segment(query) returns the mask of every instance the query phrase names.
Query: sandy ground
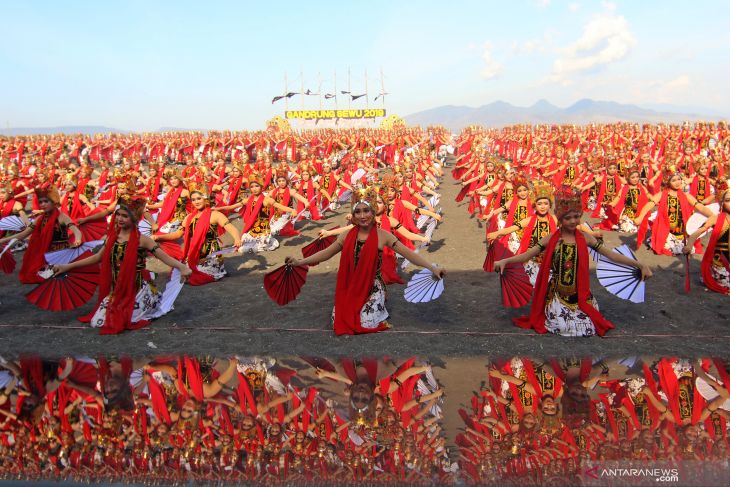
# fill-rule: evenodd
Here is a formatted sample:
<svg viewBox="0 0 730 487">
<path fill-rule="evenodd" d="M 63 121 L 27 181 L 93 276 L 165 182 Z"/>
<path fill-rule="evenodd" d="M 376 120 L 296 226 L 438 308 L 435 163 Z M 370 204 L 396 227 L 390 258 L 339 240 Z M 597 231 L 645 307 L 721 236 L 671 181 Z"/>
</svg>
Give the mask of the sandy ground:
<svg viewBox="0 0 730 487">
<path fill-rule="evenodd" d="M 300 255 L 299 247 L 311 241 L 320 229 L 343 223 L 344 208 L 318 222 L 305 222 L 302 235 L 285 239 L 275 252 L 229 257 L 225 263 L 230 276 L 219 282 L 201 287 L 184 287 L 173 311 L 145 329 L 105 338 L 74 319 L 90 310 L 91 303 L 74 312 L 52 313 L 37 309 L 25 301 L 24 294 L 33 288 L 18 284 L 17 275 L 0 277 L 0 353 L 12 355 L 23 352 L 50 354 L 136 354 L 183 352 L 193 354 L 361 355 L 422 356 L 508 356 L 519 354 L 543 357 L 570 354 L 601 356 L 622 356 L 635 354 L 707 356 L 730 350 L 730 309 L 728 297 L 706 291 L 699 281 L 699 258 L 692 259 L 692 292 L 687 296 L 683 291 L 683 267 L 678 259 L 654 256 L 643 248 L 637 255 L 652 266 L 656 275 L 647 285 L 646 303 L 635 304 L 615 298 L 603 289 L 592 274 L 592 288 L 603 313 L 617 325 L 605 338 L 570 338 L 540 335 L 514 327 L 510 319 L 527 311 L 502 308 L 497 274 L 484 274 L 482 266 L 485 255 L 484 230 L 467 213 L 464 204 L 458 205 L 453 201 L 458 188 L 448 175 L 441 187 L 445 220 L 437 229 L 427 255 L 447 270 L 446 290 L 440 299 L 427 304 L 410 304 L 403 300 L 404 285 L 389 286 L 389 308 L 394 329 L 384 333 L 350 337 L 335 337 L 330 326 L 338 257 L 311 269 L 306 284 L 297 300 L 282 308 L 271 301 L 263 289 L 263 274 L 282 264 L 286 255 Z M 605 237 L 611 247 L 636 239 L 611 233 Z M 415 270 L 412 266 L 403 276 L 408 278 Z M 162 269 L 154 261 L 151 268 Z M 162 283 L 167 274 L 157 277 Z"/>
</svg>

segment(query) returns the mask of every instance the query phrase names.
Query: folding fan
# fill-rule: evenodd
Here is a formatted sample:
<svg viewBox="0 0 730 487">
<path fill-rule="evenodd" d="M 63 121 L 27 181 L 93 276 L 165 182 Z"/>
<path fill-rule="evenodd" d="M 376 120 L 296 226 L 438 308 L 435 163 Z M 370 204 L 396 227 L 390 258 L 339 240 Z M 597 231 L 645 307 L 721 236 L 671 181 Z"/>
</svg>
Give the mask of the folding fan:
<svg viewBox="0 0 730 487">
<path fill-rule="evenodd" d="M 75 309 L 87 303 L 94 294 L 99 282 L 99 265 L 91 265 L 71 270 L 66 273 L 53 275 L 35 288 L 26 295 L 26 299 L 41 309 L 53 311 L 66 311 Z"/>
<path fill-rule="evenodd" d="M 644 302 L 645 290 L 645 284 L 641 277 L 641 270 L 631 266 L 613 262 L 602 256 L 597 264 L 597 276 L 600 283 L 612 294 L 635 303 L 640 303 Z M 614 249 L 614 251 L 631 259 L 636 260 L 635 256 L 631 250 L 627 245 L 623 245 Z"/>
<path fill-rule="evenodd" d="M 351 185 L 355 185 L 366 173 L 365 169 L 362 168 L 358 168 L 351 176 Z"/>
<path fill-rule="evenodd" d="M 494 262 L 511 257 L 514 255 L 498 238 L 489 245 L 483 267 L 485 272 L 494 272 Z"/>
<path fill-rule="evenodd" d="M 518 308 L 524 306 L 529 303 L 533 292 L 533 287 L 530 282 L 529 277 L 525 271 L 523 263 L 512 263 L 504 266 L 500 275 L 500 283 L 502 295 L 502 302 L 505 307 L 512 308 Z M 494 241 L 490 247 L 490 251 L 495 259 L 491 262 L 493 270 L 494 262 L 510 257 L 514 255 L 500 239 Z"/>
<path fill-rule="evenodd" d="M 346 202 L 350 200 L 352 196 L 352 191 L 348 189 L 349 190 L 344 191 L 338 198 L 338 203 L 342 203 Z"/>
<path fill-rule="evenodd" d="M 14 271 L 16 266 L 16 262 L 14 257 L 12 253 L 7 251 L 12 245 L 16 240 L 12 239 L 8 243 L 4 245 L 0 254 L 0 271 L 6 274 L 10 274 Z"/>
<path fill-rule="evenodd" d="M 315 240 L 311 243 L 301 248 L 301 250 L 304 257 L 308 257 L 318 252 L 327 248 L 334 243 L 337 237 L 333 235 L 332 236 L 322 237 Z M 329 229 L 332 230 L 336 229 L 340 227 L 336 227 Z"/>
<path fill-rule="evenodd" d="M 108 228 L 108 222 L 104 219 L 96 220 L 83 223 L 77 226 L 81 233 L 84 241 L 89 241 L 98 240 L 102 238 L 107 234 Z"/>
<path fill-rule="evenodd" d="M 150 318 L 158 318 L 168 313 L 174 309 L 174 303 L 183 287 L 184 282 L 181 278 L 180 271 L 176 268 L 174 268 L 171 273 L 162 295 L 160 303 L 157 310 Z"/>
<path fill-rule="evenodd" d="M 238 252 L 238 248 L 234 246 L 228 246 L 230 247 L 225 247 L 220 249 L 220 250 L 212 252 L 210 255 L 213 256 L 223 255 L 236 253 Z"/>
<path fill-rule="evenodd" d="M 49 252 L 45 254 L 45 259 L 48 264 L 51 265 L 67 264 L 74 261 L 86 252 L 93 250 L 96 247 L 104 243 L 104 240 L 93 240 L 95 241 L 85 242 L 79 246 L 74 248 L 70 248 Z"/>
<path fill-rule="evenodd" d="M 141 219 L 138 224 L 138 228 L 141 234 L 147 236 L 151 236 L 152 234 L 152 227 L 150 223 L 145 219 Z"/>
<path fill-rule="evenodd" d="M 419 303 L 428 302 L 437 299 L 443 293 L 444 289 L 443 279 L 439 279 L 428 269 L 422 269 L 413 276 L 405 288 L 404 295 L 405 300 L 412 303 Z"/>
<path fill-rule="evenodd" d="M 691 235 L 704 225 L 707 220 L 707 217 L 700 213 L 694 213 L 689 219 L 686 226 L 686 231 L 687 235 Z M 712 213 L 718 214 L 720 210 L 718 203 L 714 203 L 706 206 L 714 212 Z M 697 238 L 701 238 L 708 233 L 705 232 Z"/>
<path fill-rule="evenodd" d="M 308 270 L 308 266 L 293 266 L 285 264 L 266 274 L 264 278 L 264 287 L 270 298 L 280 305 L 285 305 L 294 300 L 301 290 L 306 280 Z"/>
<path fill-rule="evenodd" d="M 19 232 L 25 229 L 26 225 L 20 217 L 13 215 L 11 215 L 4 218 L 0 219 L 0 230 L 5 231 L 15 232 Z"/>
</svg>

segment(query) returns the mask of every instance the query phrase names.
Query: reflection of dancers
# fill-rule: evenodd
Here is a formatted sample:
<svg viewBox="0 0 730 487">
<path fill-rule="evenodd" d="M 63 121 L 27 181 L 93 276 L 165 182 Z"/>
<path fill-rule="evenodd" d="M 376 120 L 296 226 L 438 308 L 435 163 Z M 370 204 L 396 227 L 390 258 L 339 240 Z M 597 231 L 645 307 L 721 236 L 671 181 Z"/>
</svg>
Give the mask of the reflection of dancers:
<svg viewBox="0 0 730 487">
<path fill-rule="evenodd" d="M 143 213 L 145 204 L 144 200 L 136 199 L 122 202 L 114 215 L 114 223 L 111 227 L 104 247 L 92 256 L 69 264 L 54 266 L 55 273 L 63 273 L 75 268 L 101 263 L 101 280 L 99 292 L 99 302 L 94 312 L 85 318 L 90 320 L 92 326 L 101 328 L 101 334 L 116 334 L 121 332 L 146 326 L 159 309 L 161 297 L 145 270 L 147 253 L 152 254 L 168 266 L 178 269 L 183 278 L 187 278 L 192 272 L 187 266 L 172 258 L 162 251 L 157 243 L 148 237 L 140 235 L 137 224 Z"/>
<path fill-rule="evenodd" d="M 335 333 L 339 335 L 346 334 L 370 333 L 384 330 L 390 327 L 387 321 L 388 313 L 385 307 L 385 288 L 380 271 L 383 249 L 388 247 L 399 253 L 416 265 L 430 269 L 437 278 L 442 278 L 446 271 L 431 264 L 422 256 L 411 251 L 392 234 L 376 227 L 375 220 L 375 210 L 377 203 L 377 192 L 371 188 L 361 193 L 356 193 L 352 208 L 352 221 L 355 227 L 345 234 L 341 235 L 331 246 L 309 257 L 299 260 L 287 256 L 286 262 L 291 265 L 311 265 L 327 260 L 342 251 L 337 280 L 333 316 Z"/>
</svg>

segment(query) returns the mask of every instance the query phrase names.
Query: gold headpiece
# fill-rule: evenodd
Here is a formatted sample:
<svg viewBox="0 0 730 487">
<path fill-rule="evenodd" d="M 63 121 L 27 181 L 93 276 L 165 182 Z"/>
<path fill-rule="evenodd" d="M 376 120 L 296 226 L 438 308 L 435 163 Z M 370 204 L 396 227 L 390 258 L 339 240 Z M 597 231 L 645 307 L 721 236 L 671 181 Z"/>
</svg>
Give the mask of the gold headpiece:
<svg viewBox="0 0 730 487">
<path fill-rule="evenodd" d="M 139 222 L 143 215 L 147 202 L 146 198 L 134 196 L 132 197 L 124 197 L 119 200 L 119 205 L 128 211 L 135 222 Z"/>
<path fill-rule="evenodd" d="M 249 185 L 255 183 L 262 187 L 263 189 L 263 178 L 261 174 L 255 172 L 250 174 L 248 179 Z"/>
<path fill-rule="evenodd" d="M 570 212 L 575 211 L 582 213 L 582 205 L 581 194 L 572 187 L 564 185 L 555 192 L 555 213 L 558 218 L 561 218 Z"/>
<path fill-rule="evenodd" d="M 553 190 L 552 186 L 548 183 L 544 181 L 537 181 L 534 186 L 534 201 L 537 201 L 541 199 L 548 199 L 552 204 L 554 197 Z"/>
<path fill-rule="evenodd" d="M 726 193 L 730 188 L 728 184 L 727 180 L 718 180 L 718 181 L 715 187 L 716 191 L 715 195 L 716 197 L 716 201 L 720 203 L 722 209 L 722 204 Z"/>
<path fill-rule="evenodd" d="M 188 185 L 188 190 L 190 194 L 194 193 L 198 193 L 202 195 L 206 200 L 209 196 L 209 192 L 207 184 L 203 183 L 198 183 L 191 180 Z"/>
<path fill-rule="evenodd" d="M 375 211 L 377 204 L 377 200 L 379 196 L 379 188 L 376 186 L 365 186 L 367 187 L 356 189 L 354 190 L 352 196 L 352 210 L 354 210 L 355 206 L 360 203 L 365 203 L 369 207 Z"/>
</svg>

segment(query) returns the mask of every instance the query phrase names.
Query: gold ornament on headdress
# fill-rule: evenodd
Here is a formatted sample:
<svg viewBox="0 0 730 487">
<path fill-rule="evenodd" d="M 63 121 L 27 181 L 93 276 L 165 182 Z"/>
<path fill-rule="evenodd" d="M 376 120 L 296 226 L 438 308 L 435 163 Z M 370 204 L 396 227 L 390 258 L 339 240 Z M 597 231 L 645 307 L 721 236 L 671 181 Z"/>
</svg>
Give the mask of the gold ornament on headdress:
<svg viewBox="0 0 730 487">
<path fill-rule="evenodd" d="M 129 197 L 120 198 L 119 205 L 129 211 L 130 215 L 134 220 L 135 222 L 139 222 L 143 215 L 146 207 L 147 201 L 144 197 L 133 196 Z"/>
<path fill-rule="evenodd" d="M 582 205 L 581 194 L 572 187 L 564 185 L 555 192 L 555 213 L 558 218 L 561 218 L 570 212 L 574 211 L 582 213 Z"/>
<path fill-rule="evenodd" d="M 263 178 L 261 174 L 257 173 L 251 173 L 248 179 L 249 185 L 255 183 L 262 187 L 263 189 Z"/>
<path fill-rule="evenodd" d="M 195 193 L 199 193 L 205 198 L 209 198 L 209 193 L 207 184 L 203 183 L 199 183 L 192 181 L 188 185 L 188 190 L 190 194 Z"/>
<path fill-rule="evenodd" d="M 356 189 L 354 190 L 352 196 L 352 209 L 354 210 L 355 206 L 360 203 L 364 203 L 369 207 L 374 210 L 377 206 L 377 200 L 379 196 L 379 188 L 375 186 L 365 186 L 367 187 Z"/>
<path fill-rule="evenodd" d="M 548 183 L 544 181 L 539 181 L 535 183 L 533 188 L 534 196 L 534 201 L 541 199 L 548 199 L 552 203 L 554 198 L 552 186 Z"/>
</svg>

